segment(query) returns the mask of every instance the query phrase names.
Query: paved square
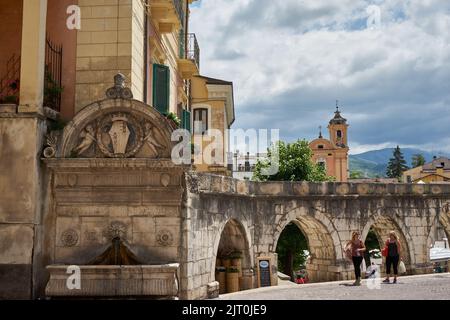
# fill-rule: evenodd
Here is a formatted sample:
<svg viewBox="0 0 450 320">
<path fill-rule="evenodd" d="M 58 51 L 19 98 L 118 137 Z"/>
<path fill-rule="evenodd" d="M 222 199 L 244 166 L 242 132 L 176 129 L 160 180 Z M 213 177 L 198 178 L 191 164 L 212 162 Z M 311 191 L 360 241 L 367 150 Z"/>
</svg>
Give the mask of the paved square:
<svg viewBox="0 0 450 320">
<path fill-rule="evenodd" d="M 380 289 L 369 289 L 366 284 L 368 280 L 363 280 L 362 285 L 359 287 L 350 286 L 352 281 L 335 282 L 300 285 L 289 285 L 245 291 L 237 293 L 220 296 L 219 300 L 450 300 L 450 273 L 437 274 L 420 276 L 399 277 L 397 284 L 380 284 Z"/>
</svg>

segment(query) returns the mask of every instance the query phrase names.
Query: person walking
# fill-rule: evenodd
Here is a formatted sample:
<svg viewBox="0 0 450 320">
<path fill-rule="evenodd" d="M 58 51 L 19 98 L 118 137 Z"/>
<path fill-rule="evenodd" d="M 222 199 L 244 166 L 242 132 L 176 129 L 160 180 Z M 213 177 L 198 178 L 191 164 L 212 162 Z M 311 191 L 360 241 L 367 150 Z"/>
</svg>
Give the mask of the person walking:
<svg viewBox="0 0 450 320">
<path fill-rule="evenodd" d="M 393 283 L 397 283 L 398 270 L 398 266 L 401 258 L 401 245 L 397 235 L 394 230 L 389 233 L 389 239 L 386 240 L 385 246 L 384 251 L 385 249 L 386 263 L 386 278 L 382 283 L 390 283 L 391 267 L 393 267 L 394 277 Z"/>
<path fill-rule="evenodd" d="M 357 230 L 352 233 L 352 240 L 348 242 L 346 247 L 351 253 L 353 263 L 354 267 L 355 276 L 356 280 L 353 284 L 355 286 L 360 286 L 361 284 L 361 264 L 363 260 L 364 253 L 366 250 L 366 248 L 363 242 L 360 238 L 360 234 Z"/>
</svg>

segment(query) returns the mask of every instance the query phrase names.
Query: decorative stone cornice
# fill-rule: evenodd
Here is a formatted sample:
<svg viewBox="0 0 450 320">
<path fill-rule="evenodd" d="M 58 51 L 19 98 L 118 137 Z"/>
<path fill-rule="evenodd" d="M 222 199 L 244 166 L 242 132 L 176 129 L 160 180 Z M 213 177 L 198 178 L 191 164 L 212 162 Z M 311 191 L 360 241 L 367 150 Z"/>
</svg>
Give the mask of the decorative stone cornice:
<svg viewBox="0 0 450 320">
<path fill-rule="evenodd" d="M 79 169 L 86 168 L 84 169 L 95 168 L 116 169 L 133 168 L 140 169 L 140 168 L 160 170 L 161 169 L 169 168 L 173 170 L 179 169 L 180 170 L 188 170 L 191 166 L 182 166 L 174 164 L 171 159 L 152 159 L 138 158 L 130 159 L 96 158 L 87 159 L 81 158 L 77 159 L 69 158 L 52 158 L 50 159 L 42 159 L 43 162 L 50 168 L 58 170 L 59 169 Z"/>
</svg>

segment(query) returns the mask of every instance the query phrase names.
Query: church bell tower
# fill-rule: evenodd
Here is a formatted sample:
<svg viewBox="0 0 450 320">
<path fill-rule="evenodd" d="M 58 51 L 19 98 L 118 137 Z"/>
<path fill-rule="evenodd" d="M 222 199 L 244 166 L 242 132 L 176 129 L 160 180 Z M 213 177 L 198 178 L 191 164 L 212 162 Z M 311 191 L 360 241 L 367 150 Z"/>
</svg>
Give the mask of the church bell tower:
<svg viewBox="0 0 450 320">
<path fill-rule="evenodd" d="M 336 110 L 334 118 L 330 120 L 328 128 L 330 136 L 330 140 L 336 148 L 348 148 L 348 135 L 347 137 L 348 128 L 347 119 L 343 118 L 341 115 L 338 104 L 336 104 Z"/>
</svg>

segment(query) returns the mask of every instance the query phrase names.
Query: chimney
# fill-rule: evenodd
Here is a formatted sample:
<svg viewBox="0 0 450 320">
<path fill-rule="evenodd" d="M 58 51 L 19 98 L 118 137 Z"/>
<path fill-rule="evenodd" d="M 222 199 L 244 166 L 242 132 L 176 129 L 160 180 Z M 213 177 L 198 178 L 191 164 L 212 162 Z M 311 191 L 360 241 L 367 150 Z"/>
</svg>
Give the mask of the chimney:
<svg viewBox="0 0 450 320">
<path fill-rule="evenodd" d="M 248 151 L 247 154 L 245 158 L 245 170 L 246 172 L 250 172 L 250 155 Z"/>
</svg>

